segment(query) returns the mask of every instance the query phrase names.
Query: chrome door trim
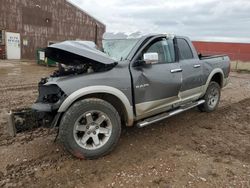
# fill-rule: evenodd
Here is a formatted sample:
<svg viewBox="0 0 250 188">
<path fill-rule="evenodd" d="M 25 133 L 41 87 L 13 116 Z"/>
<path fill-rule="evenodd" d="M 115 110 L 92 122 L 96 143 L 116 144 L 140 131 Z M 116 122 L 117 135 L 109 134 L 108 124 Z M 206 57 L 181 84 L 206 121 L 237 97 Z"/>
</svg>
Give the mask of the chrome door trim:
<svg viewBox="0 0 250 188">
<path fill-rule="evenodd" d="M 182 72 L 182 69 L 174 69 L 170 70 L 171 73 L 175 73 Z"/>
<path fill-rule="evenodd" d="M 202 66 L 200 64 L 196 64 L 192 67 L 196 68 L 200 68 Z"/>
</svg>

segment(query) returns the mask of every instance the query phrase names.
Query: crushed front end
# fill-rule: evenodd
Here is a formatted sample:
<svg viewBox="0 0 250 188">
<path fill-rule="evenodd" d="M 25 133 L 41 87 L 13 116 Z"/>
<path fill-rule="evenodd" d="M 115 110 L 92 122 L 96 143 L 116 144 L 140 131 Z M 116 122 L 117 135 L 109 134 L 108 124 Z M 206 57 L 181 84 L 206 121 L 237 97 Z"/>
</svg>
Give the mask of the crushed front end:
<svg viewBox="0 0 250 188">
<path fill-rule="evenodd" d="M 48 82 L 48 78 L 42 78 L 38 85 L 39 96 L 36 101 L 31 108 L 13 110 L 8 113 L 8 119 L 7 130 L 10 136 L 14 136 L 18 133 L 34 129 L 40 127 L 52 127 L 56 126 L 60 115 L 57 111 L 62 103 L 65 99 L 67 97 L 61 89 L 57 85 L 53 84 L 45 84 Z"/>
<path fill-rule="evenodd" d="M 117 64 L 117 62 L 106 54 L 98 50 L 92 45 L 85 41 L 65 41 L 60 43 L 54 44 L 46 48 L 45 53 L 46 57 L 58 62 L 58 68 L 49 78 L 42 78 L 38 85 L 39 95 L 36 101 L 31 108 L 11 111 L 8 115 L 8 125 L 7 129 L 10 134 L 15 137 L 16 133 L 43 126 L 56 126 L 61 115 L 58 111 L 59 108 L 68 95 L 69 95 L 75 90 L 67 91 L 67 87 L 71 88 L 80 89 L 77 86 L 83 87 L 82 83 L 79 79 L 79 75 L 90 75 L 92 74 L 112 70 Z M 57 85 L 60 82 L 64 86 L 65 92 Z M 70 77 L 71 83 L 63 80 L 69 80 Z M 85 80 L 86 76 L 84 76 Z M 74 82 L 74 78 L 76 78 Z"/>
</svg>

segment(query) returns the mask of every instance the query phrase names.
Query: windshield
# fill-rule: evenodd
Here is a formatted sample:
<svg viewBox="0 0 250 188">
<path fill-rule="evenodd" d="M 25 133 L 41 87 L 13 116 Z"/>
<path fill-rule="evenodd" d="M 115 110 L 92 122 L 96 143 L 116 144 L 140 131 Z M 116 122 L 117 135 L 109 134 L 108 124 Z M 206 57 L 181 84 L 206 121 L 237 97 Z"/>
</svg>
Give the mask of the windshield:
<svg viewBox="0 0 250 188">
<path fill-rule="evenodd" d="M 104 53 L 105 53 L 111 57 L 118 61 L 125 60 L 132 49 L 135 45 L 139 39 L 106 39 L 104 40 L 103 41 L 103 49 Z"/>
</svg>

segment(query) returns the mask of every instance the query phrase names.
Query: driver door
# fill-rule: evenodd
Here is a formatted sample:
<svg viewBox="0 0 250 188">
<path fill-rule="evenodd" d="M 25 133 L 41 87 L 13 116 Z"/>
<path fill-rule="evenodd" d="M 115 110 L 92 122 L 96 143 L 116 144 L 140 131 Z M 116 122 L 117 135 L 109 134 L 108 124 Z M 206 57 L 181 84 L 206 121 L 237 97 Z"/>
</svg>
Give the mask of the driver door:
<svg viewBox="0 0 250 188">
<path fill-rule="evenodd" d="M 176 62 L 175 58 L 174 39 L 158 38 L 148 43 L 140 53 L 136 61 L 143 60 L 143 55 L 149 53 L 158 53 L 158 62 L 151 64 L 143 64 L 136 66 L 131 66 L 131 71 L 133 79 L 134 98 L 137 120 L 148 116 L 157 114 L 172 108 L 172 105 L 180 100 L 178 95 L 181 87 L 182 81 L 182 71 L 178 62 Z"/>
</svg>

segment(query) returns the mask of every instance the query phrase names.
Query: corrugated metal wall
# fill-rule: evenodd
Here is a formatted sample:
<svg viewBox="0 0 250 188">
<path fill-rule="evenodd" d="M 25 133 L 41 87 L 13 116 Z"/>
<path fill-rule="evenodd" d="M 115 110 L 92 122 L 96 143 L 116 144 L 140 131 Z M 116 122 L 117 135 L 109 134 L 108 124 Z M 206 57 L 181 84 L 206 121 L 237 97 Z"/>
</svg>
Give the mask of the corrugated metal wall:
<svg viewBox="0 0 250 188">
<path fill-rule="evenodd" d="M 57 42 L 67 40 L 88 40 L 96 42 L 99 47 L 101 46 L 102 36 L 105 31 L 105 25 L 100 22 L 65 0 L 0 0 L 0 30 L 3 30 L 11 32 L 16 32 L 21 34 L 21 50 L 22 58 L 27 59 L 34 59 L 36 49 L 42 47 L 46 47 L 49 42 Z"/>
<path fill-rule="evenodd" d="M 206 55 L 221 54 L 225 54 L 229 55 L 231 60 L 237 60 L 245 62 L 250 62 L 250 44 L 244 43 L 233 43 L 215 42 L 209 42 L 193 41 L 193 43 L 198 52 Z"/>
</svg>

